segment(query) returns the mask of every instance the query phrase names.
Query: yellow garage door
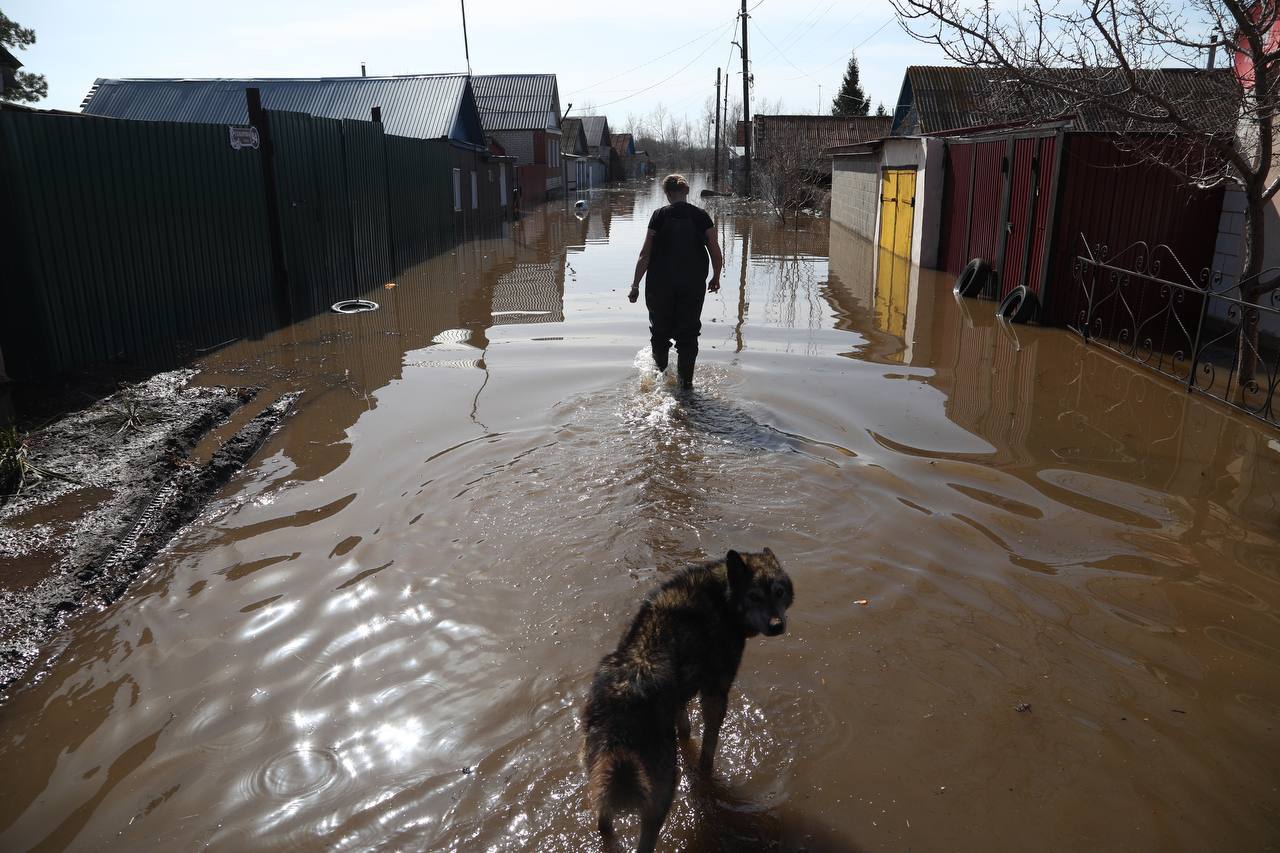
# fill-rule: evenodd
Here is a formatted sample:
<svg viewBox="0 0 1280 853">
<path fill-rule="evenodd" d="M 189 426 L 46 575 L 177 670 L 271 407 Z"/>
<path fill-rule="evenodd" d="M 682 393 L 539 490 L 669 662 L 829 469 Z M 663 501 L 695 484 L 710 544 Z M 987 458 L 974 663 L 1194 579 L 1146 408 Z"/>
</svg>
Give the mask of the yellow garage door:
<svg viewBox="0 0 1280 853">
<path fill-rule="evenodd" d="M 884 172 L 882 180 L 878 263 L 876 282 L 876 304 L 877 326 L 888 333 L 905 338 L 909 289 L 911 245 L 913 232 L 916 173 L 915 169 L 889 169 Z"/>
</svg>

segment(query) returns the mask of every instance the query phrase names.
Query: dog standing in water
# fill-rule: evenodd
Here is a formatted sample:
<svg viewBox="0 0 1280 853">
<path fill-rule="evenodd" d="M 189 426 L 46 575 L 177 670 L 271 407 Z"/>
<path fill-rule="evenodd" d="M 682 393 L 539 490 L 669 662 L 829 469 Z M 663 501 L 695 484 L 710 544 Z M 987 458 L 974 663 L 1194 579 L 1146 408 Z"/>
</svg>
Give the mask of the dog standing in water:
<svg viewBox="0 0 1280 853">
<path fill-rule="evenodd" d="M 640 811 L 641 829 L 637 851 L 652 852 L 672 801 L 678 778 L 676 737 L 687 738 L 691 729 L 686 706 L 695 695 L 699 696 L 704 724 L 700 761 L 701 772 L 710 774 L 730 690 L 740 664 L 746 639 L 761 634 L 775 636 L 785 632 L 785 613 L 793 600 L 792 582 L 770 549 L 757 553 L 728 552 L 725 560 L 688 566 L 648 594 L 615 651 L 602 659 L 582 715 L 585 731 L 582 759 L 588 776 L 589 794 L 601 834 L 611 837 L 614 812 L 633 809 Z"/>
</svg>

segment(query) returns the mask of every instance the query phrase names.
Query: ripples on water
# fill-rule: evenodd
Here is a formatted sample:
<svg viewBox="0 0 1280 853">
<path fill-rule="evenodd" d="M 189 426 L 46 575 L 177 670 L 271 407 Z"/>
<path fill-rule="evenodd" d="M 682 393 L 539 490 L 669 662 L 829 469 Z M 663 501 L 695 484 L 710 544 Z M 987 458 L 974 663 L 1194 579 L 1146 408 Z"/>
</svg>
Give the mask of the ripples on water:
<svg viewBox="0 0 1280 853">
<path fill-rule="evenodd" d="M 0 801 L 2 849 L 380 849 L 584 851 L 596 845 L 574 756 L 580 739 L 575 713 L 591 672 L 648 589 L 679 564 L 736 547 L 773 546 L 793 574 L 797 595 L 788 636 L 751 641 L 730 706 L 714 781 L 684 778 L 663 837 L 668 850 L 1260 849 L 1280 835 L 1275 767 L 1280 765 L 1276 452 L 1263 432 L 1053 332 L 1002 328 L 925 276 L 907 303 L 876 289 L 864 248 L 814 222 L 798 228 L 716 212 L 728 258 L 724 293 L 707 301 L 697 390 L 682 394 L 652 367 L 642 309 L 624 303 L 625 285 L 655 195 L 647 188 L 598 192 L 582 220 L 555 209 L 527 216 L 507 239 L 459 246 L 382 295 L 383 311 L 350 318 L 322 317 L 219 353 L 204 366 L 210 380 L 306 390 L 300 414 L 121 602 L 75 622 L 69 653 L 0 708 L 0 758 L 8 768 Z"/>
</svg>

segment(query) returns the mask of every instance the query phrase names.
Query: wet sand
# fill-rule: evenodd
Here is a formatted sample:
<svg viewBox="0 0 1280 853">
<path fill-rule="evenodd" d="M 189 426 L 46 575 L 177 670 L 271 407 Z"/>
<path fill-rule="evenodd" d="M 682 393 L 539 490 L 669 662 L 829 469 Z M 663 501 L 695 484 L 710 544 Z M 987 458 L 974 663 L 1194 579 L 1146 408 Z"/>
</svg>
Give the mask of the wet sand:
<svg viewBox="0 0 1280 853">
<path fill-rule="evenodd" d="M 683 781 L 662 839 L 663 850 L 1264 850 L 1280 845 L 1280 436 L 1055 331 L 996 324 L 991 303 L 955 300 L 940 277 L 915 270 L 908 289 L 876 292 L 870 247 L 820 220 L 789 224 L 714 211 L 727 252 L 724 292 L 706 300 L 698 392 L 683 400 L 647 364 L 645 313 L 624 298 L 656 190 L 649 185 L 593 193 L 585 220 L 554 206 L 530 213 L 506 238 L 470 243 L 402 277 L 371 315 L 323 316 L 216 353 L 201 365 L 205 382 L 303 392 L 296 415 L 116 604 L 72 623 L 69 647 L 41 682 L 17 690 L 0 711 L 0 850 L 371 849 L 577 851 L 599 849 L 583 796 L 575 705 L 642 594 L 673 566 L 730 548 L 773 547 L 796 582 L 788 634 L 751 641 L 731 701 L 714 783 Z"/>
</svg>

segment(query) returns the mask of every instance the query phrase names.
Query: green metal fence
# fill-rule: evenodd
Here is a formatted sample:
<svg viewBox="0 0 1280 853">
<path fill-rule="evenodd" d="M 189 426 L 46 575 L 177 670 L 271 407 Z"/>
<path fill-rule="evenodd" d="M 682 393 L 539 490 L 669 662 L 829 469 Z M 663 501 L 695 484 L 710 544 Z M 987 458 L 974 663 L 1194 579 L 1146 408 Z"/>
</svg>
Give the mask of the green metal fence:
<svg viewBox="0 0 1280 853">
<path fill-rule="evenodd" d="M 267 116 L 275 151 L 275 170 L 280 222 L 283 238 L 290 295 L 294 314 L 300 316 L 324 310 L 338 299 L 353 297 L 353 245 L 350 232 L 342 121 L 295 113 L 270 111 Z"/>
<path fill-rule="evenodd" d="M 397 266 L 403 270 L 447 248 L 455 239 L 452 194 L 452 161 L 449 143 L 444 140 L 422 140 L 391 136 L 385 136 L 387 171 L 395 178 L 387 182 L 391 225 Z"/>
<path fill-rule="evenodd" d="M 11 376 L 34 378 L 114 358 L 148 359 L 183 354 L 228 338 L 260 333 L 274 322 L 266 205 L 258 150 L 232 150 L 225 126 L 124 121 L 3 109 L 0 113 L 0 180 L 2 187 L 4 261 L 0 289 L 6 308 L 0 312 L 6 367 Z"/>
<path fill-rule="evenodd" d="M 452 196 L 450 142 L 385 136 L 381 123 L 319 118 L 297 113 L 267 111 L 262 132 L 271 140 L 276 209 L 271 211 L 264 176 L 265 148 L 232 148 L 226 125 L 135 121 L 0 109 L 0 246 L 5 254 L 0 269 L 0 342 L 10 376 L 34 379 L 109 359 L 174 362 L 227 339 L 261 335 L 277 324 L 284 305 L 295 319 L 326 309 L 340 299 L 362 296 L 456 241 Z M 273 276 L 272 228 L 278 228 L 283 265 Z"/>
</svg>

